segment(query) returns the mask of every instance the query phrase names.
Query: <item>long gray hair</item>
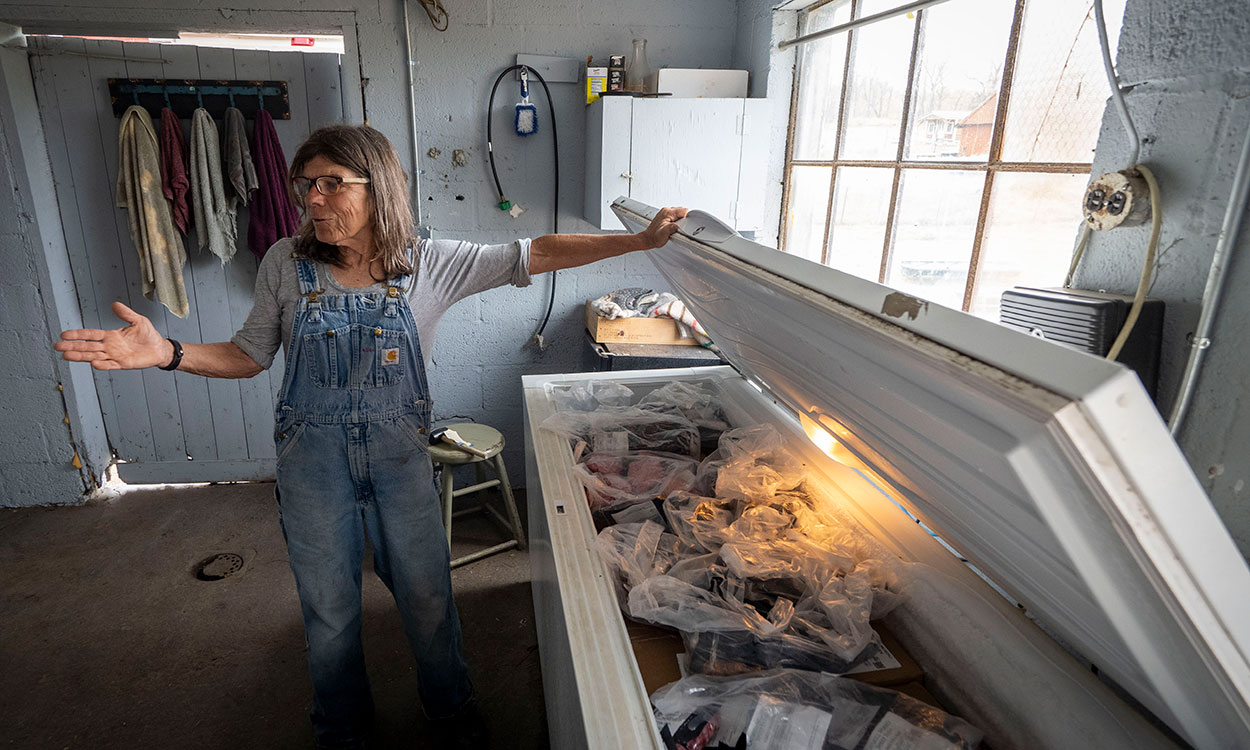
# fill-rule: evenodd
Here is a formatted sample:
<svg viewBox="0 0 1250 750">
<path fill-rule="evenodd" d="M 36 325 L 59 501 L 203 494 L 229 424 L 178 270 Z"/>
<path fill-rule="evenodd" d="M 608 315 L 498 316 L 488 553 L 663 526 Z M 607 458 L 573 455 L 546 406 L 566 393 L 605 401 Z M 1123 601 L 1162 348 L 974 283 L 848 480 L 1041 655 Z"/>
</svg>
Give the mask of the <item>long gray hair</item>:
<svg viewBox="0 0 1250 750">
<path fill-rule="evenodd" d="M 319 156 L 371 180 L 367 185 L 372 211 L 373 253 L 370 262 L 380 262 L 385 281 L 413 272 L 414 264 L 408 257 L 408 249 L 413 248 L 415 261 L 416 241 L 413 231 L 413 212 L 408 197 L 407 177 L 394 147 L 382 133 L 366 125 L 336 125 L 321 128 L 311 134 L 298 148 L 292 161 L 287 183 L 300 175 L 306 163 Z M 340 247 L 321 242 L 316 237 L 312 223 L 306 211 L 295 237 L 295 255 L 337 266 L 342 266 L 342 255 Z M 304 202 L 293 196 L 302 209 Z"/>
</svg>

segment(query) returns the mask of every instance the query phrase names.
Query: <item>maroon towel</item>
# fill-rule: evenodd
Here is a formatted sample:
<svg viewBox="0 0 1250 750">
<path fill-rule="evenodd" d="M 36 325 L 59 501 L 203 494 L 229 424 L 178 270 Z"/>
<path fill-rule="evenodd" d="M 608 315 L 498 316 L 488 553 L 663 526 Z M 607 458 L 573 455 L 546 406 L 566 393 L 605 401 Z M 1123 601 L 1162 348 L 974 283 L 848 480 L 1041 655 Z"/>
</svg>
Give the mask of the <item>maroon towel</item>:
<svg viewBox="0 0 1250 750">
<path fill-rule="evenodd" d="M 270 247 L 279 239 L 293 236 L 298 228 L 298 213 L 290 198 L 287 181 L 287 162 L 273 124 L 272 118 L 268 112 L 259 109 L 256 116 L 251 147 L 259 187 L 251 206 L 248 239 L 249 248 L 258 258 L 262 258 Z"/>
<path fill-rule="evenodd" d="M 160 139 L 160 168 L 163 194 L 170 204 L 174 224 L 182 233 L 186 233 L 190 225 L 190 210 L 187 196 L 189 189 L 187 161 L 187 148 L 178 116 L 169 108 L 163 108 L 161 112 Z"/>
</svg>

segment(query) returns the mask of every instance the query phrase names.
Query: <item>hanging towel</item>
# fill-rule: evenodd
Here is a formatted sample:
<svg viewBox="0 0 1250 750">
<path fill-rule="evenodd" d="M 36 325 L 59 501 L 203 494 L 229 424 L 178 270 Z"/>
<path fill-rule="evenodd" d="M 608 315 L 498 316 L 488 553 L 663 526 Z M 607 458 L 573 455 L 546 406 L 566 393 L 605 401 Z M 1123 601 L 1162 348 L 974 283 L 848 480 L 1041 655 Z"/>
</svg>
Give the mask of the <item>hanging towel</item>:
<svg viewBox="0 0 1250 750">
<path fill-rule="evenodd" d="M 252 148 L 259 185 L 251 210 L 251 218 L 249 226 L 249 248 L 259 258 L 263 258 L 266 252 L 277 240 L 295 235 L 298 227 L 298 213 L 291 200 L 287 184 L 287 163 L 270 114 L 262 109 L 257 112 L 254 125 Z"/>
<path fill-rule="evenodd" d="M 178 116 L 167 106 L 161 110 L 160 135 L 161 179 L 164 196 L 170 203 L 173 221 L 176 227 L 185 235 L 190 225 L 190 211 L 187 195 L 189 188 L 187 172 L 187 147 Z"/>
<path fill-rule="evenodd" d="M 142 293 L 150 300 L 154 297 L 179 317 L 185 317 L 189 309 L 182 272 L 186 257 L 181 238 L 175 228 L 168 203 L 161 189 L 159 147 L 151 117 L 142 106 L 130 106 L 123 115 L 119 135 L 119 169 L 116 196 L 117 206 L 127 209 L 130 232 L 139 254 Z"/>
<path fill-rule="evenodd" d="M 233 106 L 225 111 L 225 165 L 228 178 L 227 185 L 228 199 L 232 208 L 236 208 L 239 202 L 246 206 L 250 202 L 252 192 L 258 188 L 258 181 L 245 130 L 245 120 L 241 111 Z"/>
<path fill-rule="evenodd" d="M 191 196 L 198 246 L 202 251 L 206 246 L 224 263 L 232 258 L 236 249 L 237 231 L 235 210 L 225 199 L 222 177 L 219 136 L 216 124 L 206 109 L 198 107 L 193 114 L 190 153 L 190 174 Z"/>
</svg>

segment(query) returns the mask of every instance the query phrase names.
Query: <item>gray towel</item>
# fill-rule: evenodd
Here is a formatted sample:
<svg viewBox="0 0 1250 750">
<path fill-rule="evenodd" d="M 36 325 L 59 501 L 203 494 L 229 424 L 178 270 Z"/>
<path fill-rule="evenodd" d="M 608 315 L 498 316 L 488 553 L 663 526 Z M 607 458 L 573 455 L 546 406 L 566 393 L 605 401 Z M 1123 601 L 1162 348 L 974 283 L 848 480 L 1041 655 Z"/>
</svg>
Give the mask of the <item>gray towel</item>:
<svg viewBox="0 0 1250 750">
<path fill-rule="evenodd" d="M 163 194 L 157 137 L 149 113 L 141 106 L 130 106 L 123 115 L 119 135 L 119 168 L 116 195 L 117 206 L 127 209 L 130 233 L 139 253 L 142 292 L 150 301 L 154 297 L 179 317 L 186 317 L 189 310 L 182 271 L 187 257 L 180 236 L 174 225 L 168 202 Z"/>
<path fill-rule="evenodd" d="M 245 206 L 248 205 L 252 193 L 259 185 L 245 130 L 245 119 L 241 111 L 234 107 L 229 107 L 225 114 L 225 163 L 228 176 L 229 201 L 232 208 L 236 208 L 239 201 Z"/>
<path fill-rule="evenodd" d="M 235 252 L 237 235 L 236 212 L 232 205 L 226 201 L 223 184 L 218 130 L 210 114 L 202 107 L 193 112 L 190 151 L 191 202 L 193 207 L 198 247 L 202 250 L 206 246 L 224 263 L 232 258 Z"/>
</svg>

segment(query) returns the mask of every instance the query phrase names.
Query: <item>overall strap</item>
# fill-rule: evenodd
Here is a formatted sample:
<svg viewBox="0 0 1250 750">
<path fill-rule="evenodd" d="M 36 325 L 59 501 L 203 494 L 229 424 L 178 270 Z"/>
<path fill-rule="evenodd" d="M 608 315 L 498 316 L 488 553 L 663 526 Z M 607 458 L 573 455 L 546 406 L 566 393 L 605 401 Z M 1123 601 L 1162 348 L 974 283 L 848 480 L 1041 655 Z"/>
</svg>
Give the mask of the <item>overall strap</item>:
<svg viewBox="0 0 1250 750">
<path fill-rule="evenodd" d="M 413 274 L 406 274 L 399 277 L 388 284 L 386 295 L 385 316 L 394 318 L 398 316 L 398 306 L 399 300 L 405 297 L 412 284 Z M 411 248 L 408 251 L 408 257 L 411 262 L 413 256 Z"/>
<path fill-rule="evenodd" d="M 319 321 L 321 308 L 319 297 L 325 290 L 319 285 L 315 262 L 308 259 L 297 259 L 296 262 L 301 295 L 306 299 L 309 313 L 309 321 Z"/>
</svg>

